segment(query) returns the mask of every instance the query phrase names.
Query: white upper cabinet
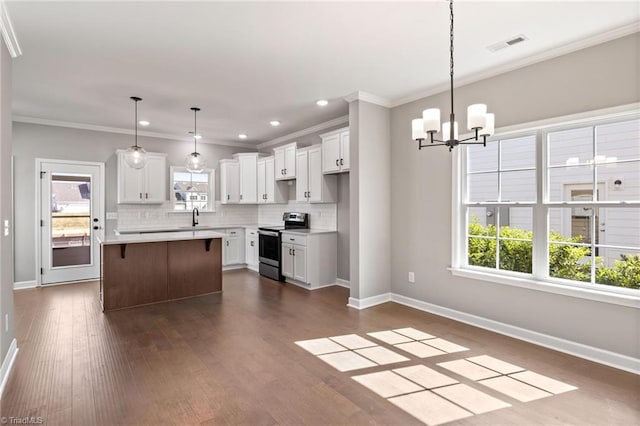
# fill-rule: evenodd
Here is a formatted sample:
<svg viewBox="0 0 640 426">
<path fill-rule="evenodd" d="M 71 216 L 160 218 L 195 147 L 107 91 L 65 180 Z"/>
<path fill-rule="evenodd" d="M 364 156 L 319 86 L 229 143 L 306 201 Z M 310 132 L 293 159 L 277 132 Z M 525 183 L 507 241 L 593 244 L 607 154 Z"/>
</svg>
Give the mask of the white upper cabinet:
<svg viewBox="0 0 640 426">
<path fill-rule="evenodd" d="M 322 147 L 323 173 L 339 173 L 349 171 L 350 162 L 349 149 L 349 128 L 345 128 L 321 135 L 322 141 Z"/>
<path fill-rule="evenodd" d="M 239 203 L 240 199 L 240 166 L 238 161 L 225 159 L 220 161 L 220 186 L 221 204 Z"/>
<path fill-rule="evenodd" d="M 336 202 L 337 196 L 337 180 L 336 176 L 325 176 L 322 172 L 322 150 L 321 145 L 314 145 L 314 146 L 302 149 L 298 149 L 296 156 L 297 177 L 296 180 L 296 201 L 316 203 L 331 203 Z"/>
<path fill-rule="evenodd" d="M 128 166 L 124 159 L 125 150 L 117 150 L 117 200 L 119 204 L 137 204 L 152 203 L 159 204 L 165 202 L 167 198 L 166 184 L 167 180 L 166 159 L 166 154 L 154 153 L 147 153 L 147 164 L 141 169 L 134 169 Z"/>
<path fill-rule="evenodd" d="M 296 167 L 296 158 L 297 144 L 295 142 L 275 148 L 274 147 L 275 167 L 275 180 L 284 180 L 297 178 Z"/>
<path fill-rule="evenodd" d="M 257 163 L 260 155 L 257 153 L 242 153 L 240 154 L 234 154 L 233 157 L 238 161 L 239 167 L 239 203 L 244 204 L 254 204 L 258 203 L 258 184 Z"/>
<path fill-rule="evenodd" d="M 275 160 L 273 156 L 262 158 L 257 161 L 258 186 L 258 204 L 267 204 L 286 203 L 288 200 L 288 188 L 286 182 L 275 182 Z"/>
</svg>

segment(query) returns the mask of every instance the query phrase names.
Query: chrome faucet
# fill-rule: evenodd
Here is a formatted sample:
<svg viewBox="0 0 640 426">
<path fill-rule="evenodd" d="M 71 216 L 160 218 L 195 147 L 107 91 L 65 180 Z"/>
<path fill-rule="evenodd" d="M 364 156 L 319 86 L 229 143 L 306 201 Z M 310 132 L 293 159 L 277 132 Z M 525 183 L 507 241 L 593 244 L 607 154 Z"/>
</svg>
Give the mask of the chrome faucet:
<svg viewBox="0 0 640 426">
<path fill-rule="evenodd" d="M 199 211 L 197 207 L 195 207 L 192 212 L 192 225 L 194 228 L 197 224 L 198 226 L 198 221 L 196 217 L 199 216 Z"/>
</svg>

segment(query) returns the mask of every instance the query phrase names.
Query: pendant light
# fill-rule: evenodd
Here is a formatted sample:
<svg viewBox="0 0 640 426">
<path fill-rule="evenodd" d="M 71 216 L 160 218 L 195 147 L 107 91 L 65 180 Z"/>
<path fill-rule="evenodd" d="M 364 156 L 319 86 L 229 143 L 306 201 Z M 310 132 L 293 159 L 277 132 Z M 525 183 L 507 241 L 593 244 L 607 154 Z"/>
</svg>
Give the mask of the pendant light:
<svg viewBox="0 0 640 426">
<path fill-rule="evenodd" d="M 198 137 L 197 130 L 197 113 L 201 109 L 193 106 L 190 110 L 194 111 L 194 129 L 193 133 L 194 141 L 194 151 L 186 157 L 185 162 L 185 166 L 189 172 L 194 173 L 201 173 L 206 167 L 206 160 L 203 159 L 200 153 L 197 152 L 197 141 Z"/>
<path fill-rule="evenodd" d="M 495 119 L 494 114 L 487 113 L 487 106 L 483 104 L 470 105 L 467 110 L 468 129 L 474 132 L 473 136 L 462 140 L 458 140 L 458 123 L 455 119 L 454 108 L 454 55 L 454 23 L 453 0 L 449 0 L 450 10 L 450 98 L 451 108 L 448 122 L 442 123 L 442 140 L 434 139 L 434 134 L 440 131 L 440 109 L 434 108 L 423 110 L 423 118 L 412 119 L 412 138 L 417 141 L 419 149 L 432 146 L 447 146 L 450 152 L 456 146 L 462 144 L 482 144 L 486 147 L 486 138 L 494 133 L 494 125 Z M 426 139 L 430 139 L 430 144 L 422 144 Z"/>
<path fill-rule="evenodd" d="M 137 115 L 138 102 L 142 100 L 140 97 L 131 97 L 129 98 L 135 102 L 135 144 L 126 150 L 124 157 L 126 164 L 130 167 L 136 169 L 141 169 L 146 165 L 147 159 L 146 151 L 142 147 L 138 146 L 137 138 L 138 136 L 138 113 Z"/>
</svg>

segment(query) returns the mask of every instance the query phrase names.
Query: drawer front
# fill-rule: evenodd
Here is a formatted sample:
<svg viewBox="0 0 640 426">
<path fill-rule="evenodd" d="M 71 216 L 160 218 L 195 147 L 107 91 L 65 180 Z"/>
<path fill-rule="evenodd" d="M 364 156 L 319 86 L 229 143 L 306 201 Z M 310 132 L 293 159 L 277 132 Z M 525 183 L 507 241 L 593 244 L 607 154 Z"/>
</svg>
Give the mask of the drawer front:
<svg viewBox="0 0 640 426">
<path fill-rule="evenodd" d="M 305 246 L 307 245 L 307 237 L 293 234 L 283 233 L 282 236 L 282 241 L 283 243 L 294 244 Z"/>
<path fill-rule="evenodd" d="M 242 236 L 243 234 L 243 229 L 241 228 L 235 228 L 231 229 L 226 229 L 225 232 L 226 235 L 231 237 L 236 236 Z"/>
<path fill-rule="evenodd" d="M 252 236 L 258 237 L 258 233 L 256 229 L 246 229 L 246 233 L 247 237 Z"/>
</svg>

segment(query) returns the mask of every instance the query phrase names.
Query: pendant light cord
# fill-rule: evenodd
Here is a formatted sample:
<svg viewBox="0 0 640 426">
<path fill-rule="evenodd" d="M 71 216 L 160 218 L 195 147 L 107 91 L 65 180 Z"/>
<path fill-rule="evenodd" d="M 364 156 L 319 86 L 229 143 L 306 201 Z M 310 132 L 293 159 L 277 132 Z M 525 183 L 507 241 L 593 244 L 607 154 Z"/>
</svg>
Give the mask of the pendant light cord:
<svg viewBox="0 0 640 426">
<path fill-rule="evenodd" d="M 138 132 L 138 127 L 137 110 L 137 106 L 138 102 L 139 101 L 135 100 L 135 111 L 134 115 L 135 119 L 135 143 L 136 149 L 138 146 L 137 142 Z"/>
<path fill-rule="evenodd" d="M 196 146 L 197 138 L 197 109 L 194 108 L 194 153 L 197 153 L 197 144 Z"/>
</svg>

